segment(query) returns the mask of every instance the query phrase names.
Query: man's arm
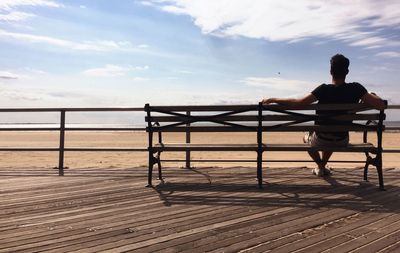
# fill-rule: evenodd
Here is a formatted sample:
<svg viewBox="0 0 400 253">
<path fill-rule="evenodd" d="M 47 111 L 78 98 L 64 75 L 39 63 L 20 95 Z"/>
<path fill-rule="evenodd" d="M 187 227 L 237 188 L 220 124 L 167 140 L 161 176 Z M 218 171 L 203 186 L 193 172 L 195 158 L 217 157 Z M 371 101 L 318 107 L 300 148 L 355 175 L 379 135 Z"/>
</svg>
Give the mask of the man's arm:
<svg viewBox="0 0 400 253">
<path fill-rule="evenodd" d="M 363 102 L 369 105 L 378 110 L 384 110 L 386 107 L 386 105 L 384 101 L 378 96 L 374 93 L 367 93 L 361 98 L 362 102 Z"/>
<path fill-rule="evenodd" d="M 271 98 L 263 99 L 262 102 L 263 104 L 267 104 L 276 103 L 276 104 L 292 106 L 296 107 L 300 107 L 302 106 L 311 104 L 317 101 L 317 99 L 314 95 L 310 93 L 310 94 L 304 97 L 300 98 Z"/>
</svg>

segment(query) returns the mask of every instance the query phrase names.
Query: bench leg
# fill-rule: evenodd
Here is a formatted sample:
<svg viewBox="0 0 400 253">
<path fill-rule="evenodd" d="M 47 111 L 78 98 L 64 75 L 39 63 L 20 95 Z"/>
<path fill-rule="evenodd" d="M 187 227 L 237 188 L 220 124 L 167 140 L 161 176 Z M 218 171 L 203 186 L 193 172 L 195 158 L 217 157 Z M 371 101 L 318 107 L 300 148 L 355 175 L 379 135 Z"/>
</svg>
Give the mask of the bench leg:
<svg viewBox="0 0 400 253">
<path fill-rule="evenodd" d="M 368 168 L 371 163 L 372 159 L 372 157 L 368 155 L 367 154 L 366 161 L 364 168 L 364 181 L 368 182 Z"/>
<path fill-rule="evenodd" d="M 382 159 L 379 155 L 377 158 L 377 162 L 376 166 L 378 175 L 379 183 L 379 189 L 384 191 L 385 190 L 384 185 L 383 175 L 382 164 Z"/>
<path fill-rule="evenodd" d="M 152 187 L 152 173 L 154 164 L 154 160 L 153 153 L 151 152 L 149 152 L 148 167 L 148 185 L 145 187 Z"/>
<path fill-rule="evenodd" d="M 159 180 L 163 181 L 162 174 L 161 160 L 160 155 L 161 157 L 161 152 L 158 152 L 157 157 L 158 172 Z"/>
<path fill-rule="evenodd" d="M 262 189 L 263 188 L 262 183 L 262 152 L 257 152 L 257 175 L 258 185 L 259 189 Z"/>
</svg>

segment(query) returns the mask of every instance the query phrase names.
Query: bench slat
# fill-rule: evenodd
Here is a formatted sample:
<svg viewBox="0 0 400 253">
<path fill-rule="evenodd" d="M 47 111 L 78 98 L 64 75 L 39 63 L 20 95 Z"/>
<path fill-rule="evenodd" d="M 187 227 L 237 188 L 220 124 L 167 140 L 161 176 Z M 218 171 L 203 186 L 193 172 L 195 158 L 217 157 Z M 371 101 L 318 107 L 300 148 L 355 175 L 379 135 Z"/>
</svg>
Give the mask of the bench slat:
<svg viewBox="0 0 400 253">
<path fill-rule="evenodd" d="M 324 151 L 347 152 L 367 152 L 376 153 L 377 149 L 373 144 L 369 143 L 363 143 L 359 144 L 349 144 L 348 146 L 344 147 L 311 147 L 310 145 L 306 144 L 267 144 L 263 146 L 263 150 L 266 151 Z"/>
<path fill-rule="evenodd" d="M 154 147 L 155 150 L 172 151 L 257 151 L 257 144 L 189 144 L 184 143 L 180 144 L 156 144 Z"/>
<path fill-rule="evenodd" d="M 331 118 L 338 120 L 379 120 L 379 114 L 354 114 L 350 115 L 343 115 Z M 216 119 L 220 121 L 226 121 L 230 122 L 241 121 L 249 122 L 253 121 L 257 122 L 259 118 L 255 115 L 236 115 L 234 116 L 229 116 L 217 117 Z M 289 115 L 265 115 L 262 117 L 263 121 L 291 121 L 302 120 L 306 118 L 303 116 Z M 146 122 L 150 121 L 153 122 L 180 122 L 184 121 L 188 119 L 187 117 L 173 116 L 155 116 L 151 117 L 145 117 Z M 213 116 L 214 115 L 206 115 L 208 116 L 200 115 L 192 115 L 191 118 L 195 119 L 200 121 Z"/>
<path fill-rule="evenodd" d="M 272 128 L 268 126 L 264 126 L 263 129 L 264 132 L 306 132 L 311 131 L 334 132 L 357 131 L 376 131 L 377 126 L 349 126 L 343 125 L 329 126 L 307 125 L 295 125 L 293 126 L 281 126 Z M 257 130 L 255 125 L 252 126 L 252 128 L 248 128 L 225 126 L 193 126 L 185 127 L 187 126 L 178 127 L 164 128 L 156 127 L 152 127 L 152 132 L 188 132 L 186 131 L 195 132 L 256 132 Z"/>
<path fill-rule="evenodd" d="M 221 111 L 219 112 L 228 111 L 238 111 L 242 110 L 257 111 L 258 109 L 258 105 L 216 105 L 212 106 L 202 105 L 195 105 L 191 106 L 149 106 L 150 111 L 168 111 L 181 112 L 190 111 L 194 112 L 209 111 Z M 357 110 L 355 111 L 364 110 L 375 110 L 369 106 L 365 104 L 360 103 L 358 104 L 314 104 L 303 106 L 300 108 L 294 108 L 290 106 L 278 105 L 274 104 L 268 105 L 263 105 L 264 111 L 271 110 L 290 110 L 294 111 L 303 110 Z"/>
<path fill-rule="evenodd" d="M 157 144 L 153 147 L 154 151 L 257 151 L 257 144 L 194 144 L 178 143 L 176 144 Z M 263 151 L 324 151 L 347 152 L 367 152 L 376 153 L 377 149 L 373 144 L 369 143 L 363 143 L 359 144 L 350 144 L 346 147 L 311 147 L 307 144 L 263 144 Z"/>
</svg>

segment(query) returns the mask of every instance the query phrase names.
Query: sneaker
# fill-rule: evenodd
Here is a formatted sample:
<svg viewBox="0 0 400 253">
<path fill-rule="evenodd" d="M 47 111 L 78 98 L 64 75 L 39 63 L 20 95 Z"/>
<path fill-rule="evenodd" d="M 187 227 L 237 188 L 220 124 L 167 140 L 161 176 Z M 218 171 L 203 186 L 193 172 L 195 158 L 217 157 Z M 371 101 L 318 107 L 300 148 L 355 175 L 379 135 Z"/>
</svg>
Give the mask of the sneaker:
<svg viewBox="0 0 400 253">
<path fill-rule="evenodd" d="M 324 175 L 324 169 L 321 169 L 317 167 L 318 168 L 314 168 L 312 171 L 313 174 L 319 177 L 325 176 Z"/>
<path fill-rule="evenodd" d="M 317 167 L 318 168 L 314 168 L 312 171 L 313 174 L 319 177 L 328 176 L 330 176 L 332 174 L 330 169 L 327 167 L 326 167 L 322 169 L 321 169 Z"/>
</svg>

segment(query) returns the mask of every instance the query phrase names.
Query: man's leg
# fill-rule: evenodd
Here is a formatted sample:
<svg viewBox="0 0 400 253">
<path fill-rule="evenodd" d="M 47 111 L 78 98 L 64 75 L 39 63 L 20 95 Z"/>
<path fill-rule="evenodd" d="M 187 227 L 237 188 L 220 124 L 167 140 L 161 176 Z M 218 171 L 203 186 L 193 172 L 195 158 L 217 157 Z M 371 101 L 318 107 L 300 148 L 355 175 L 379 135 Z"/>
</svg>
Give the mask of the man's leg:
<svg viewBox="0 0 400 253">
<path fill-rule="evenodd" d="M 318 151 L 308 151 L 308 152 L 310 156 L 313 160 L 318 166 L 320 165 L 322 161 L 320 157 L 320 155 Z"/>
<path fill-rule="evenodd" d="M 325 167 L 331 156 L 333 152 L 329 151 L 323 151 L 322 154 L 322 159 L 321 164 L 325 169 Z"/>
</svg>

